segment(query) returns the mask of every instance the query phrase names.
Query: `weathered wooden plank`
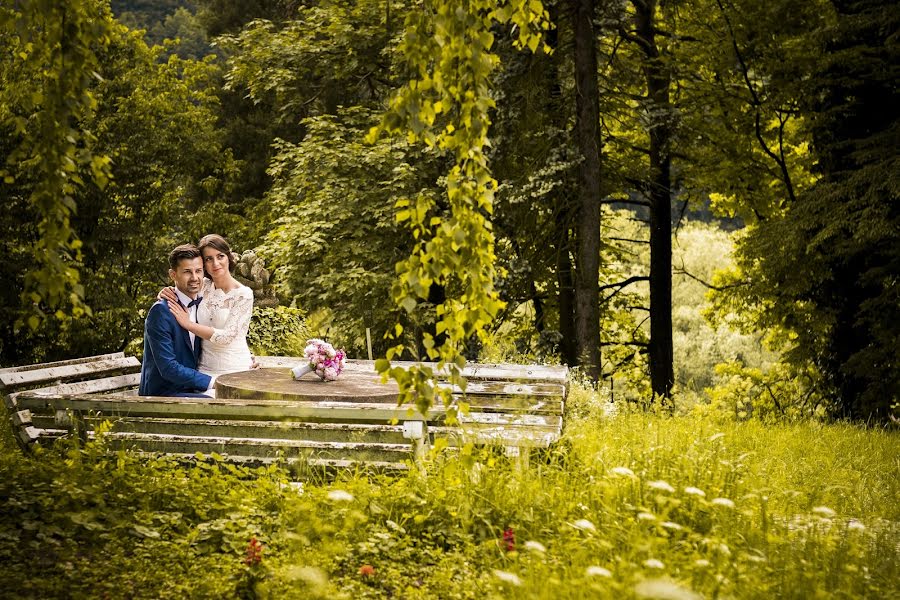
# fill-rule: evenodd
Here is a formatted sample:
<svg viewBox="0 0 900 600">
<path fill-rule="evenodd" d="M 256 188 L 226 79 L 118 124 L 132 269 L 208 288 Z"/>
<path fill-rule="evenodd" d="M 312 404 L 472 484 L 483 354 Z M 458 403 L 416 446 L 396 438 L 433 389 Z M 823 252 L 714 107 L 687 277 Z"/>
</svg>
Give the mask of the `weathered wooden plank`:
<svg viewBox="0 0 900 600">
<path fill-rule="evenodd" d="M 438 387 L 451 389 L 454 394 L 472 396 L 480 395 L 489 396 L 506 396 L 515 397 L 522 396 L 539 397 L 543 396 L 560 397 L 566 396 L 566 389 L 563 384 L 542 382 L 536 383 L 505 382 L 499 381 L 489 382 L 473 381 L 467 384 L 465 391 L 457 386 L 439 382 Z"/>
<path fill-rule="evenodd" d="M 327 442 L 372 443 L 409 443 L 403 438 L 401 425 L 388 425 L 353 423 L 322 423 L 240 420 L 223 420 L 131 417 L 112 420 L 112 431 L 118 432 L 178 434 L 191 436 L 250 437 L 260 439 L 285 439 Z M 106 419 L 99 417 L 87 420 L 94 426 Z M 40 426 L 42 421 L 35 421 L 35 426 Z"/>
<path fill-rule="evenodd" d="M 565 366 L 469 363 L 462 371 L 463 376 L 472 381 L 484 380 L 489 381 L 532 381 L 536 382 L 545 381 L 565 384 L 568 370 Z M 255 359 L 264 367 L 293 367 L 303 363 L 303 359 L 299 357 L 271 356 L 259 356 Z M 374 361 L 355 359 L 348 359 L 346 363 L 346 372 L 374 372 Z M 440 377 L 444 377 L 449 373 L 445 370 L 438 371 L 436 363 L 425 362 L 421 364 L 434 368 Z M 392 361 L 392 365 L 407 367 L 416 363 L 409 361 Z"/>
<path fill-rule="evenodd" d="M 233 454 L 248 457 L 274 457 L 280 454 L 287 458 L 297 458 L 352 459 L 368 461 L 383 461 L 398 462 L 411 455 L 411 444 L 346 443 L 338 442 L 312 442 L 300 440 L 215 437 L 206 437 L 160 434 L 109 433 L 106 441 L 114 448 L 119 447 L 125 449 L 137 448 L 143 451 L 186 454 L 200 452 L 206 454 L 216 453 L 226 456 Z"/>
<path fill-rule="evenodd" d="M 81 394 L 117 391 L 139 385 L 140 381 L 140 372 L 72 383 L 60 384 L 41 388 L 26 390 L 31 393 L 63 395 L 68 394 Z M 15 399 L 25 391 L 10 393 L 9 397 Z"/>
<path fill-rule="evenodd" d="M 524 447 L 548 447 L 559 438 L 559 431 L 554 428 L 520 427 L 510 426 L 502 427 L 479 425 L 461 425 L 456 427 L 433 427 L 428 430 L 437 438 L 447 439 L 451 446 L 460 446 L 470 443 L 481 445 L 494 445 Z"/>
<path fill-rule="evenodd" d="M 80 379 L 93 378 L 122 373 L 136 372 L 140 370 L 140 363 L 136 357 L 122 357 L 118 358 L 69 365 L 0 374 L 0 388 L 7 394 L 19 390 L 37 387 L 43 385 Z"/>
<path fill-rule="evenodd" d="M 409 470 L 409 464 L 402 462 L 368 461 L 362 461 L 346 459 L 327 459 L 311 457 L 295 458 L 257 457 L 236 455 L 232 454 L 227 459 L 229 463 L 245 464 L 249 466 L 271 464 L 282 460 L 290 464 L 302 463 L 314 468 L 329 470 L 361 470 L 379 472 L 400 472 Z M 170 453 L 164 454 L 174 458 L 191 462 L 198 460 L 195 453 Z M 139 455 L 157 456 L 162 453 L 154 452 L 143 452 L 139 450 L 134 451 Z"/>
<path fill-rule="evenodd" d="M 13 412 L 10 418 L 12 423 L 15 427 L 28 426 L 33 424 L 32 413 L 28 410 L 21 410 L 19 411 Z"/>
<path fill-rule="evenodd" d="M 78 358 L 60 361 L 8 367 L 0 369 L 0 374 L 59 367 L 77 364 L 86 363 L 103 360 L 110 360 L 124 357 L 124 352 L 116 352 L 107 354 Z"/>
<path fill-rule="evenodd" d="M 400 406 L 383 403 L 321 401 L 315 402 L 272 400 L 155 397 L 149 396 L 126 396 L 118 394 L 50 396 L 25 392 L 16 399 L 20 407 L 42 412 L 48 409 L 71 409 L 83 411 L 99 411 L 106 416 L 190 416 L 210 418 L 241 417 L 261 419 L 318 419 L 328 421 L 343 421 L 438 420 L 447 413 L 442 405 L 433 406 L 426 415 L 419 414 L 415 408 L 408 405 Z M 470 406 L 480 412 L 525 412 L 543 414 L 562 414 L 563 404 L 560 399 L 524 399 L 512 401 L 502 400 L 494 402 L 489 399 L 474 398 L 470 402 Z"/>
<path fill-rule="evenodd" d="M 85 411 L 99 411 L 105 415 L 162 416 L 193 416 L 209 418 L 237 417 L 278 419 L 307 418 L 328 418 L 333 414 L 336 420 L 362 421 L 421 420 L 443 416 L 445 412 L 442 407 L 433 407 L 426 416 L 417 413 L 414 408 L 380 403 L 312 402 L 291 401 L 161 397 L 157 396 L 92 395 L 49 396 L 25 392 L 17 398 L 20 407 L 35 410 L 58 409 L 71 409 Z"/>
</svg>

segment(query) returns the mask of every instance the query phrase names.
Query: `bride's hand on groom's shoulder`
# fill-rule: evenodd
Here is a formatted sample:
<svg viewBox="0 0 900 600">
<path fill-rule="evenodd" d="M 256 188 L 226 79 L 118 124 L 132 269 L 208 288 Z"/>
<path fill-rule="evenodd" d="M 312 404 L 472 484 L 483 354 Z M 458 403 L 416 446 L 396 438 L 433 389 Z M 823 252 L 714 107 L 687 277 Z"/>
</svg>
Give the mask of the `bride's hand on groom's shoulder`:
<svg viewBox="0 0 900 600">
<path fill-rule="evenodd" d="M 167 300 L 167 303 L 171 312 L 178 323 L 182 328 L 187 328 L 187 324 L 191 322 L 189 314 L 183 306 L 178 301 Z"/>
<path fill-rule="evenodd" d="M 178 302 L 178 298 L 173 285 L 168 287 L 164 287 L 159 293 L 157 297 L 158 300 L 173 302 Z"/>
</svg>

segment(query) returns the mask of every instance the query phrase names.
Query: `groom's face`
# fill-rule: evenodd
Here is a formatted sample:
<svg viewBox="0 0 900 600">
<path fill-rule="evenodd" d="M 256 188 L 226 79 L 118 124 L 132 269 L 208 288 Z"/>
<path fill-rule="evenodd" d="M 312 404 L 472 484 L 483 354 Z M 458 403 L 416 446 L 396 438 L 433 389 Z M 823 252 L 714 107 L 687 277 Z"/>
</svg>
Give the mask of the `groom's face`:
<svg viewBox="0 0 900 600">
<path fill-rule="evenodd" d="M 200 291 L 204 274 L 203 263 L 201 256 L 191 259 L 182 259 L 178 264 L 175 270 L 170 270 L 169 273 L 176 287 L 182 292 L 192 298 Z"/>
</svg>

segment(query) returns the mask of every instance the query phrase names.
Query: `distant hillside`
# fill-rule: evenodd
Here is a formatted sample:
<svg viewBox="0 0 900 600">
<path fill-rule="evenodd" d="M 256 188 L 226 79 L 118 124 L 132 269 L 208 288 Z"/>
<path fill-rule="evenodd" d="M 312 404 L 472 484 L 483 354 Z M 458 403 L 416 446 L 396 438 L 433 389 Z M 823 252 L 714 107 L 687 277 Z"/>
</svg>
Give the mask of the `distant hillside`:
<svg viewBox="0 0 900 600">
<path fill-rule="evenodd" d="M 118 20 L 130 28 L 145 30 L 145 38 L 148 44 L 161 45 L 165 39 L 179 39 L 180 42 L 173 51 L 183 58 L 199 59 L 212 52 L 206 35 L 196 16 L 197 8 L 196 3 L 189 0 L 111 0 L 111 6 L 113 13 Z"/>
</svg>

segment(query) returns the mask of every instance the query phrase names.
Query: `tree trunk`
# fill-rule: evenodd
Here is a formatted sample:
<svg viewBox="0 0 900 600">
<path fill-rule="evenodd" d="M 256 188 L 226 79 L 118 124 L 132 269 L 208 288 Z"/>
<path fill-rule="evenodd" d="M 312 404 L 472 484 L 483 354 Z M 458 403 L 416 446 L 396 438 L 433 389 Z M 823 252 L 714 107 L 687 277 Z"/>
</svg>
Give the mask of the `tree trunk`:
<svg viewBox="0 0 900 600">
<path fill-rule="evenodd" d="M 566 191 L 560 191 L 556 199 L 556 216 L 554 222 L 555 265 L 558 290 L 557 299 L 559 318 L 558 330 L 561 336 L 560 351 L 563 362 L 570 366 L 576 366 L 578 362 L 575 319 L 575 290 L 571 254 L 572 250 L 570 230 L 572 223 L 572 201 Z M 559 11 L 556 4 L 550 4 L 549 9 L 551 23 L 557 25 L 546 32 L 545 41 L 554 52 L 549 56 L 550 64 L 548 68 L 548 94 L 547 111 L 555 128 L 564 132 L 566 125 L 566 112 L 562 104 L 562 90 L 559 73 L 561 57 L 558 51 Z"/>
<path fill-rule="evenodd" d="M 634 0 L 636 28 L 640 46 L 645 56 L 644 69 L 648 92 L 647 108 L 650 115 L 649 136 L 650 177 L 649 188 L 650 214 L 650 330 L 649 354 L 651 386 L 654 397 L 669 399 L 674 382 L 672 326 L 671 168 L 670 147 L 671 129 L 670 122 L 672 114 L 669 95 L 670 75 L 661 58 L 655 39 L 655 22 L 656 0 Z"/>
<path fill-rule="evenodd" d="M 575 313 L 577 348 L 579 362 L 588 376 L 594 381 L 599 381 L 601 369 L 599 318 L 600 182 L 599 96 L 595 31 L 593 25 L 595 0 L 571 0 L 574 37 L 574 62 L 576 97 L 576 119 L 575 130 L 576 144 L 582 159 L 579 168 L 579 188 L 577 210 L 577 270 L 575 280 Z"/>
<path fill-rule="evenodd" d="M 556 238 L 557 244 L 556 269 L 558 288 L 559 330 L 561 337 L 561 349 L 563 361 L 570 366 L 578 366 L 578 355 L 576 339 L 575 312 L 575 290 L 572 263 L 570 253 L 569 210 L 560 210 L 556 220 Z"/>
</svg>

